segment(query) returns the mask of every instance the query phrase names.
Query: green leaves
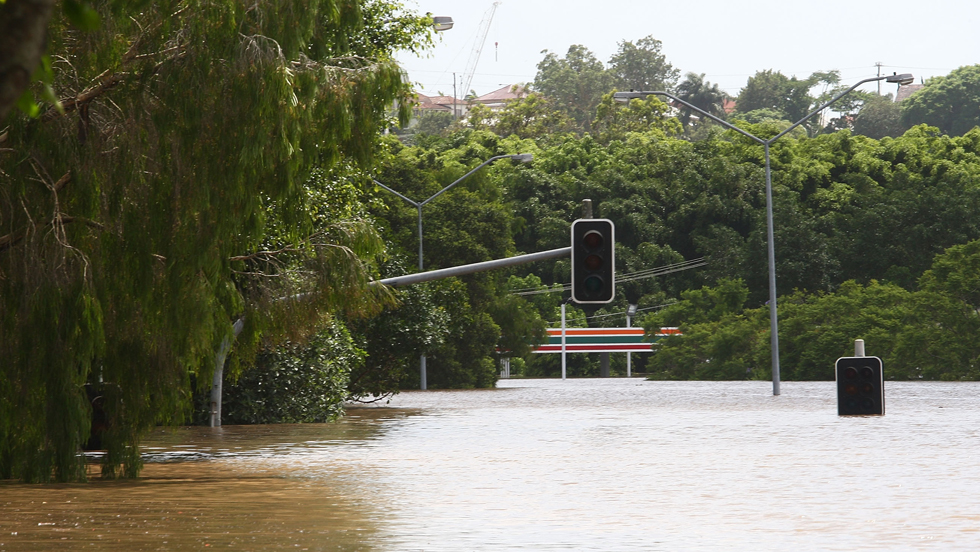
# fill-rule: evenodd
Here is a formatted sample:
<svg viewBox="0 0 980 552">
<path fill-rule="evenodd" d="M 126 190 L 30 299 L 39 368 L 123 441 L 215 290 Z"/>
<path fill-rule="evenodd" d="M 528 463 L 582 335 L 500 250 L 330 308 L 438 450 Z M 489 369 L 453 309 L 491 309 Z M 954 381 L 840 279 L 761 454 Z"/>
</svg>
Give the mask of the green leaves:
<svg viewBox="0 0 980 552">
<path fill-rule="evenodd" d="M 936 77 L 929 80 L 922 89 L 916 92 L 901 104 L 901 115 L 902 123 L 909 127 L 919 124 L 925 124 L 939 128 L 943 132 L 953 136 L 963 135 L 980 124 L 980 65 L 972 65 L 958 68 L 945 77 Z"/>
<path fill-rule="evenodd" d="M 93 31 L 99 28 L 101 21 L 101 17 L 97 11 L 90 6 L 88 2 L 77 0 L 63 0 L 63 8 L 65 15 L 71 24 L 83 31 Z"/>
<path fill-rule="evenodd" d="M 348 185 L 330 170 L 338 162 L 368 167 L 392 102 L 405 99 L 409 88 L 389 53 L 406 45 L 424 45 L 423 18 L 406 13 L 390 34 L 365 25 L 361 9 L 368 4 L 378 7 L 375 18 L 401 13 L 384 2 L 313 0 L 243 3 L 221 0 L 200 6 L 173 2 L 87 2 L 66 0 L 63 15 L 50 25 L 49 54 L 38 75 L 48 102 L 54 103 L 53 89 L 70 97 L 61 114 L 25 100 L 21 106 L 40 119 L 14 117 L 4 137 L 4 169 L 0 174 L 0 351 L 48 351 L 13 355 L 0 366 L 0 390 L 23 401 L 0 412 L 0 472 L 30 479 L 57 469 L 57 478 L 80 478 L 78 447 L 87 434 L 91 410 L 83 385 L 102 380 L 107 419 L 105 476 L 137 476 L 140 467 L 138 443 L 142 433 L 160 423 L 181 423 L 189 413 L 192 384 L 210 382 L 217 346 L 231 331 L 232 322 L 245 313 L 248 324 L 233 360 L 246 367 L 265 337 L 269 346 L 287 336 L 295 342 L 324 323 L 323 311 L 359 316 L 391 301 L 366 283 L 383 246 Z M 282 297 L 305 297 L 312 301 L 283 301 Z"/>
<path fill-rule="evenodd" d="M 43 55 L 41 58 L 41 63 L 35 72 L 32 78 L 33 81 L 40 84 L 40 91 L 41 99 L 54 107 L 59 113 L 64 114 L 64 108 L 60 100 L 56 95 L 52 86 L 54 82 L 54 74 L 50 55 Z M 37 118 L 41 112 L 41 106 L 35 102 L 34 95 L 34 91 L 29 88 L 20 96 L 16 103 L 16 108 L 31 118 Z"/>
</svg>

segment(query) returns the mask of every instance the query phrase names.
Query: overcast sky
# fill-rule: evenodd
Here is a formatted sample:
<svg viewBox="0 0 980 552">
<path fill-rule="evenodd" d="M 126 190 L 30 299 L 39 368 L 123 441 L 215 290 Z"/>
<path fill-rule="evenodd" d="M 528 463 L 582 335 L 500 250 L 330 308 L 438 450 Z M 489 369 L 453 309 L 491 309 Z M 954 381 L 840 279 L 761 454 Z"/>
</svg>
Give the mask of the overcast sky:
<svg viewBox="0 0 980 552">
<path fill-rule="evenodd" d="M 911 72 L 916 78 L 943 75 L 960 66 L 980 63 L 980 3 L 975 0 L 822 0 L 685 0 L 673 2 L 617 2 L 590 0 L 502 0 L 496 10 L 470 87 L 481 95 L 509 84 L 533 81 L 544 49 L 563 57 L 571 44 L 581 44 L 593 52 L 599 60 L 606 64 L 622 40 L 634 41 L 649 35 L 662 41 L 666 60 L 682 72 L 705 73 L 706 79 L 734 96 L 757 70 L 774 69 L 788 76 L 807 77 L 814 71 L 839 70 L 845 85 L 877 74 L 876 62 L 882 62 L 882 74 Z M 407 8 L 453 17 L 455 24 L 424 60 L 404 54 L 398 58 L 421 93 L 452 95 L 454 71 L 459 84 L 474 50 L 480 24 L 494 0 L 404 0 Z M 892 92 L 895 85 L 883 85 L 883 92 Z"/>
</svg>

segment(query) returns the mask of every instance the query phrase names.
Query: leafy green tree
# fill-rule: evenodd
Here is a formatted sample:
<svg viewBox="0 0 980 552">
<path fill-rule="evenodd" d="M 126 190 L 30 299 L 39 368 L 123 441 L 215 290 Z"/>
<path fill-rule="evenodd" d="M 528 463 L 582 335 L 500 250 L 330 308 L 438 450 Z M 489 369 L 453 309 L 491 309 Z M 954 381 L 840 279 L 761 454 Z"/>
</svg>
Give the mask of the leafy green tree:
<svg viewBox="0 0 980 552">
<path fill-rule="evenodd" d="M 877 139 L 888 137 L 897 137 L 904 133 L 907 129 L 901 121 L 901 114 L 900 105 L 894 102 L 890 94 L 885 96 L 872 96 L 861 108 L 854 120 L 853 127 L 854 133 Z"/>
<path fill-rule="evenodd" d="M 451 113 L 445 111 L 427 110 L 419 116 L 417 124 L 413 130 L 417 133 L 422 133 L 436 135 L 442 133 L 451 126 L 455 119 Z"/>
<path fill-rule="evenodd" d="M 901 103 L 901 113 L 902 123 L 908 127 L 920 124 L 925 124 L 939 128 L 942 132 L 955 136 L 962 135 L 980 124 L 980 64 L 958 68 L 945 77 L 935 77 L 928 80 L 923 88 Z"/>
<path fill-rule="evenodd" d="M 557 138 L 566 133 L 574 131 L 575 126 L 567 113 L 557 107 L 555 100 L 536 92 L 532 92 L 523 97 L 509 102 L 495 117 L 495 121 L 491 127 L 494 132 L 503 137 L 513 135 L 525 139 L 549 140 Z"/>
<path fill-rule="evenodd" d="M 896 356 L 903 360 L 902 371 L 905 377 L 943 380 L 980 379 L 980 347 L 977 340 L 980 329 L 980 241 L 975 240 L 964 244 L 951 247 L 936 257 L 930 269 L 923 274 L 919 281 L 921 291 L 917 294 L 913 309 L 914 319 L 904 330 Z"/>
<path fill-rule="evenodd" d="M 662 43 L 651 35 L 633 42 L 624 40 L 618 43 L 618 51 L 609 59 L 609 71 L 614 75 L 613 86 L 621 90 L 630 90 L 653 91 L 660 90 L 669 91 L 673 89 L 679 77 L 679 70 L 671 65 L 661 51 Z"/>
<path fill-rule="evenodd" d="M 537 66 L 537 72 L 533 85 L 534 90 L 549 98 L 553 98 L 557 104 L 576 124 L 581 131 L 589 132 L 595 109 L 603 95 L 607 93 L 614 87 L 612 75 L 606 70 L 602 62 L 596 58 L 594 54 L 582 45 L 571 45 L 563 59 L 551 52 L 543 51 L 545 57 Z"/>
<path fill-rule="evenodd" d="M 834 363 L 838 357 L 853 356 L 854 339 L 864 339 L 870 348 L 868 353 L 882 358 L 887 368 L 887 375 L 893 378 L 903 362 L 894 353 L 900 333 L 907 327 L 912 294 L 899 286 L 872 281 L 866 287 L 851 281 L 846 281 L 833 293 L 813 293 L 797 292 L 780 299 L 780 347 L 782 376 L 788 380 L 831 380 L 835 378 Z"/>
<path fill-rule="evenodd" d="M 358 401 L 372 401 L 389 396 L 401 389 L 419 388 L 419 360 L 421 355 L 430 353 L 442 345 L 450 334 L 450 326 L 454 321 L 444 306 L 437 302 L 437 290 L 446 286 L 447 282 L 434 282 L 429 284 L 409 286 L 398 290 L 398 304 L 390 306 L 376 316 L 358 318 L 348 322 L 355 340 L 367 353 L 365 363 L 352 367 L 347 389 L 347 400 Z M 385 269 L 402 274 L 405 269 L 390 266 Z"/>
<path fill-rule="evenodd" d="M 781 114 L 781 118 L 793 122 L 797 122 L 819 105 L 819 100 L 831 92 L 825 90 L 823 95 L 814 98 L 810 90 L 822 82 L 828 87 L 839 84 L 839 73 L 835 71 L 813 73 L 807 79 L 799 79 L 795 76 L 787 77 L 780 72 L 771 70 L 759 71 L 747 80 L 746 85 L 740 92 L 736 102 L 736 110 L 742 114 L 762 109 L 771 110 Z M 809 121 L 806 126 L 812 126 L 813 121 Z"/>
<path fill-rule="evenodd" d="M 196 5 L 173 2 L 150 3 L 134 13 L 99 4 L 102 26 L 81 36 L 71 30 L 62 15 L 53 19 L 48 33 L 54 66 L 54 89 L 62 99 L 63 112 L 49 106 L 34 120 L 14 115 L 2 137 L 0 268 L 0 347 L 5 353 L 0 379 L 6 399 L 0 406 L 0 477 L 71 480 L 85 477 L 79 447 L 88 438 L 91 408 L 84 386 L 98 385 L 106 416 L 104 476 L 135 476 L 140 471 L 139 436 L 158 423 L 178 423 L 190 413 L 190 380 L 209 383 L 217 344 L 232 334 L 232 322 L 245 313 L 247 342 L 255 342 L 260 331 L 289 320 L 268 317 L 266 306 L 282 312 L 292 301 L 273 302 L 279 289 L 309 292 L 309 304 L 326 310 L 345 305 L 356 311 L 370 266 L 353 252 L 366 234 L 345 223 L 317 230 L 306 185 L 315 166 L 330 167 L 342 158 L 366 165 L 393 100 L 406 107 L 409 90 L 390 51 L 426 43 L 427 17 L 381 23 L 394 32 L 395 43 L 378 41 L 369 1 L 306 2 Z M 252 267 L 272 260 L 262 245 L 287 239 L 289 245 L 270 252 L 296 254 L 267 278 L 248 279 Z M 335 285 L 316 291 L 322 280 L 299 269 L 329 268 Z M 270 212 L 276 212 L 277 236 L 266 235 Z M 332 248 L 330 239 L 351 239 Z"/>
<path fill-rule="evenodd" d="M 614 140 L 625 140 L 629 132 L 636 132 L 661 131 L 664 136 L 679 134 L 681 129 L 677 124 L 676 120 L 667 116 L 669 108 L 658 96 L 651 95 L 643 100 L 632 100 L 626 106 L 614 101 L 611 93 L 604 95 L 596 110 L 596 118 L 592 124 L 593 132 L 602 143 L 608 143 Z"/>
<path fill-rule="evenodd" d="M 749 292 L 741 280 L 721 280 L 716 288 L 708 287 L 682 292 L 680 301 L 654 314 L 644 317 L 641 322 L 649 335 L 656 332 L 661 326 L 678 326 L 684 335 L 659 340 L 657 353 L 646 363 L 652 379 L 691 379 L 732 380 L 751 379 L 754 368 L 761 366 L 757 347 L 767 336 L 762 308 L 746 312 L 742 311 Z"/>
<path fill-rule="evenodd" d="M 240 378 L 224 387 L 222 411 L 225 424 L 236 424 L 307 423 L 332 421 L 343 414 L 343 402 L 347 399 L 351 371 L 358 371 L 363 368 L 365 352 L 355 347 L 350 335 L 340 322 L 335 320 L 306 343 L 299 344 L 287 342 L 259 354 L 254 368 L 243 373 Z M 209 405 L 205 402 L 204 419 L 209 414 Z"/>
</svg>

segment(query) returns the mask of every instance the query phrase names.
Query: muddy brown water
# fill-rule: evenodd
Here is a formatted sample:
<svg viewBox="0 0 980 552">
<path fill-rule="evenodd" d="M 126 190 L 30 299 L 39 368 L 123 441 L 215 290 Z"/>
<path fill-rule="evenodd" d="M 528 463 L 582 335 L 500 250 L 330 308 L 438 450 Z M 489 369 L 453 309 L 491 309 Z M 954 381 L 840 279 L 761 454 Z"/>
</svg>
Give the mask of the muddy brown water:
<svg viewBox="0 0 980 552">
<path fill-rule="evenodd" d="M 48 485 L 0 484 L 0 551 L 44 550 L 427 550 L 980 550 L 980 383 L 886 383 L 887 413 L 884 417 L 838 418 L 833 382 L 782 382 L 782 395 L 774 398 L 767 382 L 649 382 L 638 379 L 596 380 L 503 380 L 495 390 L 408 392 L 385 405 L 354 409 L 336 424 L 186 428 L 156 432 L 145 441 L 146 467 L 140 480 Z"/>
</svg>

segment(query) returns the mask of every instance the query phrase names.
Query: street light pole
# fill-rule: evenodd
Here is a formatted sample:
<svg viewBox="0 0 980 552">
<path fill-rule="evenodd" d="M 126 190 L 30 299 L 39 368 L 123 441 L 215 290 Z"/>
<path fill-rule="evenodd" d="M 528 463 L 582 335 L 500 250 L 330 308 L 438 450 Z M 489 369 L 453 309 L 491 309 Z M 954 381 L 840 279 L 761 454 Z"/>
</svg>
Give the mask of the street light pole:
<svg viewBox="0 0 980 552">
<path fill-rule="evenodd" d="M 861 80 L 812 111 L 786 129 L 769 139 L 763 139 L 735 126 L 672 94 L 664 91 L 635 91 L 614 93 L 614 101 L 628 102 L 633 99 L 642 99 L 649 95 L 657 95 L 666 97 L 691 109 L 705 116 L 729 129 L 737 132 L 764 146 L 767 232 L 767 248 L 769 279 L 769 299 L 773 395 L 780 395 L 780 377 L 776 288 L 774 242 L 770 148 L 771 144 L 794 129 L 862 84 L 883 80 L 901 85 L 913 82 L 912 74 L 894 74 L 890 76 L 880 76 Z"/>
<path fill-rule="evenodd" d="M 507 158 L 525 163 L 529 162 L 534 159 L 532 154 L 508 154 L 495 156 L 485 161 L 456 180 L 428 198 L 420 202 L 413 200 L 393 189 L 374 179 L 371 180 L 378 186 L 396 195 L 416 207 L 418 213 L 417 220 L 419 246 L 418 251 L 418 266 L 420 273 L 423 269 L 423 237 L 422 208 L 433 200 L 485 166 L 497 160 Z M 423 353 L 420 357 L 420 390 L 427 390 L 426 357 Z"/>
</svg>

